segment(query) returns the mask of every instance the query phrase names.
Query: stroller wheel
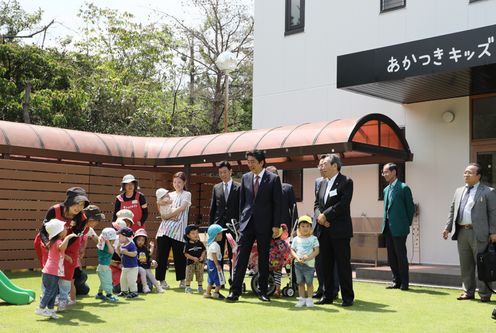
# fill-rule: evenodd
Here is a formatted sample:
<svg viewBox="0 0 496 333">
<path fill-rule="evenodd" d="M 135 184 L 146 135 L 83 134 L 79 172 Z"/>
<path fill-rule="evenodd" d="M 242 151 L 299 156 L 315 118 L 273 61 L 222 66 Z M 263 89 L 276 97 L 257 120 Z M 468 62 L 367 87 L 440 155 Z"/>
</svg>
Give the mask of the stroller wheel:
<svg viewBox="0 0 496 333">
<path fill-rule="evenodd" d="M 243 281 L 242 288 L 242 292 L 245 293 L 246 291 L 246 285 Z"/>
<path fill-rule="evenodd" d="M 289 296 L 287 295 L 287 291 L 288 287 L 284 287 L 281 292 L 284 297 L 285 297 Z"/>
<path fill-rule="evenodd" d="M 251 287 L 253 292 L 257 295 L 259 295 L 260 291 L 259 282 L 259 273 L 257 273 L 252 277 L 251 282 Z M 269 274 L 268 281 L 267 295 L 269 296 L 273 295 L 276 289 L 275 283 L 274 279 L 273 274 Z"/>
<path fill-rule="evenodd" d="M 288 287 L 286 291 L 286 296 L 289 297 L 293 297 L 295 295 L 295 291 L 292 287 Z"/>
</svg>

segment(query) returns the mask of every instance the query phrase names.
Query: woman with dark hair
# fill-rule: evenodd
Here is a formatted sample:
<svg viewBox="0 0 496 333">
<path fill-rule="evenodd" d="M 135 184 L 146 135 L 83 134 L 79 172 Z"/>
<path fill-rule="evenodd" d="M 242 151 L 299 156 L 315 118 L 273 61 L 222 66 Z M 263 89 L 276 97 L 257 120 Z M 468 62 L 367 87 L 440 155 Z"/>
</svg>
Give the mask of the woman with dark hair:
<svg viewBox="0 0 496 333">
<path fill-rule="evenodd" d="M 65 222 L 69 234 L 72 233 L 81 236 L 88 232 L 87 223 L 87 217 L 82 210 L 90 204 L 85 190 L 79 187 L 72 187 L 67 190 L 66 194 L 66 198 L 64 202 L 53 206 L 48 210 L 42 226 L 34 241 L 34 247 L 42 268 L 45 264 L 47 259 L 48 253 L 49 236 L 45 228 L 45 224 L 52 219 L 57 219 Z M 64 270 L 64 276 L 59 281 L 60 297 L 59 309 L 64 310 L 69 301 L 68 295 L 71 291 L 72 302 L 75 302 L 75 290 L 72 290 L 72 283 L 75 269 L 79 266 L 79 255 L 81 243 L 81 237 L 71 238 L 65 251 Z"/>
<path fill-rule="evenodd" d="M 132 228 L 133 232 L 140 228 L 145 228 L 144 225 L 148 216 L 148 211 L 146 199 L 143 193 L 138 191 L 140 188 L 137 179 L 133 175 L 129 174 L 124 176 L 121 182 L 120 194 L 116 197 L 112 221 L 116 221 L 118 212 L 123 209 L 127 209 L 133 212 L 134 215 Z"/>
<path fill-rule="evenodd" d="M 180 288 L 185 288 L 185 276 L 186 260 L 183 253 L 184 245 L 184 232 L 188 222 L 189 207 L 191 206 L 191 193 L 185 190 L 186 182 L 186 176 L 184 172 L 177 172 L 173 177 L 173 186 L 175 191 L 169 193 L 172 203 L 171 213 L 161 214 L 162 221 L 156 235 L 157 243 L 157 258 L 156 279 L 161 282 L 162 289 L 169 288 L 165 278 L 168 263 L 168 258 L 171 247 L 173 252 L 176 280 L 180 281 Z M 160 207 L 157 208 L 160 212 Z"/>
</svg>

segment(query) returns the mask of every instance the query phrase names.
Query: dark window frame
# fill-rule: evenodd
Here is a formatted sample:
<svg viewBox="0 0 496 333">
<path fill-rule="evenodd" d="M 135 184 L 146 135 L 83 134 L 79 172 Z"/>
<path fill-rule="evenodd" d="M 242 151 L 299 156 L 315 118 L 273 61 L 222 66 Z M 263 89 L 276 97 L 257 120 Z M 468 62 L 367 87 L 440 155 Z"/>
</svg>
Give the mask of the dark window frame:
<svg viewBox="0 0 496 333">
<path fill-rule="evenodd" d="M 469 4 L 474 2 L 478 2 L 482 0 L 469 0 Z"/>
<path fill-rule="evenodd" d="M 385 9 L 384 8 L 384 1 L 387 1 L 385 0 L 379 0 L 380 2 L 380 13 L 383 13 L 399 9 L 405 8 L 406 6 L 406 0 L 404 0 L 403 5 L 400 5 L 398 6 Z"/>
<path fill-rule="evenodd" d="M 300 23 L 299 25 L 291 26 L 291 6 L 292 0 L 286 0 L 285 5 L 286 3 L 285 14 L 285 36 L 294 34 L 302 32 L 304 32 L 305 22 L 305 0 L 299 0 L 300 2 L 300 14 L 301 18 Z"/>
<path fill-rule="evenodd" d="M 378 176 L 379 174 L 378 183 L 378 201 L 383 201 L 384 199 L 384 190 L 388 183 L 387 183 L 382 175 L 383 167 L 388 163 L 378 164 Z M 394 162 L 397 166 L 398 167 L 397 172 L 397 178 L 402 182 L 406 183 L 406 166 L 405 162 Z"/>
<path fill-rule="evenodd" d="M 302 202 L 303 200 L 303 186 L 304 176 L 303 169 L 298 169 L 296 170 L 283 170 L 283 182 L 286 183 L 291 184 L 293 187 L 297 203 L 298 202 Z"/>
</svg>

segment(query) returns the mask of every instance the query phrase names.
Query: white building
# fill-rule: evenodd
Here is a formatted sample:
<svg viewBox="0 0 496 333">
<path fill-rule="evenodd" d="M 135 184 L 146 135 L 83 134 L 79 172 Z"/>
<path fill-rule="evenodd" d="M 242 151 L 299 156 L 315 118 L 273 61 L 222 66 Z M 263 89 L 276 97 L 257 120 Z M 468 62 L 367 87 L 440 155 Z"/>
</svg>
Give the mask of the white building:
<svg viewBox="0 0 496 333">
<path fill-rule="evenodd" d="M 407 245 L 412 263 L 458 265 L 458 256 L 455 242 L 442 240 L 441 235 L 455 188 L 463 184 L 463 170 L 470 161 L 479 161 L 488 172 L 486 180 L 494 185 L 496 181 L 491 166 L 496 157 L 496 96 L 496 88 L 492 82 L 496 82 L 496 0 L 408 0 L 348 0 L 344 1 L 322 0 L 293 0 L 279 1 L 255 0 L 255 39 L 253 128 L 261 128 L 356 117 L 372 113 L 383 113 L 405 128 L 407 140 L 414 155 L 413 162 L 406 162 L 406 181 L 412 189 L 415 201 L 419 206 L 419 248 L 414 248 L 410 237 Z M 379 165 L 343 167 L 343 173 L 352 177 L 355 183 L 355 191 L 352 203 L 352 216 L 382 217 L 383 202 L 378 200 L 379 186 Z M 318 176 L 317 169 L 305 169 L 303 199 L 299 207 L 299 212 L 311 212 L 313 207 L 313 179 Z M 356 62 L 357 57 L 341 58 L 349 61 L 338 66 L 338 56 L 375 49 L 389 47 L 365 54 L 365 63 Z M 386 61 L 378 64 L 373 52 L 391 52 Z M 452 48 L 459 51 L 460 58 L 450 60 Z M 362 81 L 366 75 L 382 82 Z M 442 48 L 443 56 L 436 58 L 436 48 Z M 380 12 L 382 6 L 400 7 Z M 348 86 L 346 90 L 338 88 L 338 67 L 341 88 Z M 382 78 L 377 76 L 378 69 L 383 68 Z M 373 91 L 382 98 L 370 96 Z M 365 93 L 360 94 L 349 90 L 360 90 Z M 348 77 L 358 73 L 363 77 Z M 485 53 L 483 43 L 489 44 Z M 462 34 L 438 37 L 459 32 Z M 397 68 L 393 60 L 399 61 Z M 415 42 L 401 46 L 394 45 Z M 401 102 L 388 100 L 395 98 Z M 408 55 L 407 61 L 402 57 Z"/>
</svg>

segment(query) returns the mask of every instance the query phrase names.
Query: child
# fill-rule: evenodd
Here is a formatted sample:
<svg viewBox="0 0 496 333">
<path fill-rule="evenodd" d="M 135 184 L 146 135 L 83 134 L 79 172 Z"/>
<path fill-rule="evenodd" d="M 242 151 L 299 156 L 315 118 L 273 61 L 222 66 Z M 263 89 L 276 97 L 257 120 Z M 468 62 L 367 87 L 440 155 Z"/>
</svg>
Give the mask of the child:
<svg viewBox="0 0 496 333">
<path fill-rule="evenodd" d="M 121 292 L 120 285 L 120 279 L 122 270 L 121 259 L 118 253 L 115 250 L 110 264 L 111 273 L 112 271 L 112 276 L 113 292 L 117 294 Z M 122 218 L 117 218 L 117 220 L 112 223 L 113 228 L 117 231 L 127 226 L 129 222 Z M 120 246 L 118 237 L 113 244 L 114 249 Z"/>
<path fill-rule="evenodd" d="M 55 319 L 59 318 L 54 309 L 55 299 L 59 290 L 58 286 L 59 278 L 64 276 L 64 251 L 66 250 L 69 240 L 78 236 L 72 232 L 69 236 L 65 227 L 65 222 L 57 219 L 52 219 L 44 225 L 48 235 L 49 242 L 48 257 L 42 271 L 42 281 L 44 289 L 39 308 L 35 309 L 35 314 Z"/>
<path fill-rule="evenodd" d="M 196 276 L 196 280 L 198 284 L 198 293 L 203 293 L 203 288 L 202 286 L 204 270 L 204 262 L 206 255 L 206 249 L 204 245 L 200 240 L 199 235 L 199 230 L 198 226 L 194 225 L 188 225 L 185 230 L 185 234 L 184 237 L 186 241 L 184 248 L 184 254 L 187 259 L 186 274 L 186 283 L 185 292 L 191 294 L 193 291 L 190 285 L 194 275 Z"/>
<path fill-rule="evenodd" d="M 151 282 L 155 287 L 156 285 L 157 293 L 163 293 L 164 291 L 161 286 L 159 282 L 156 280 L 154 275 L 151 270 L 151 254 L 154 250 L 154 241 L 149 241 L 150 249 L 148 249 L 147 244 L 147 233 L 145 229 L 141 228 L 136 231 L 134 239 L 137 248 L 138 258 L 139 274 L 141 281 L 144 293 L 149 293 L 150 289 L 147 282 L 147 277 Z"/>
<path fill-rule="evenodd" d="M 276 288 L 274 296 L 281 297 L 281 289 L 282 269 L 286 264 L 288 260 L 290 254 L 290 250 L 288 242 L 286 240 L 288 236 L 288 232 L 286 224 L 282 224 L 277 233 L 271 241 L 270 246 L 269 262 L 273 270 L 275 284 Z"/>
<path fill-rule="evenodd" d="M 119 245 L 116 249 L 116 252 L 121 256 L 122 270 L 120 280 L 121 291 L 117 296 L 124 296 L 129 299 L 132 299 L 138 297 L 137 290 L 138 265 L 137 254 L 137 250 L 136 246 L 132 240 L 133 234 L 132 229 L 125 227 L 116 232 L 119 236 Z"/>
<path fill-rule="evenodd" d="M 171 198 L 169 194 L 169 191 L 163 188 L 156 189 L 156 193 L 157 203 L 159 207 L 159 213 L 162 215 L 167 215 L 171 213 L 172 207 L 172 202 Z"/>
<path fill-rule="evenodd" d="M 112 228 L 104 228 L 99 238 L 97 246 L 98 263 L 97 272 L 98 276 L 100 280 L 100 286 L 97 294 L 95 298 L 97 299 L 104 300 L 111 302 L 115 302 L 119 300 L 112 295 L 113 288 L 112 281 L 112 274 L 111 270 L 109 266 L 111 262 L 112 257 L 114 253 L 114 248 L 112 242 L 116 240 L 117 236 L 116 231 Z M 102 293 L 105 292 L 106 296 Z"/>
<path fill-rule="evenodd" d="M 302 307 L 306 305 L 308 307 L 313 307 L 313 302 L 312 298 L 313 292 L 313 278 L 315 270 L 314 266 L 315 262 L 315 258 L 319 253 L 319 243 L 316 237 L 312 233 L 312 217 L 305 215 L 299 218 L 297 226 L 297 235 L 293 240 L 291 247 L 291 253 L 295 260 L 295 273 L 298 286 L 299 298 L 298 303 L 294 306 L 298 307 Z M 305 298 L 305 283 L 307 288 L 307 294 Z"/>
<path fill-rule="evenodd" d="M 208 233 L 207 267 L 208 271 L 208 284 L 207 289 L 204 295 L 205 298 L 225 299 L 225 297 L 219 292 L 221 285 L 225 285 L 225 280 L 221 264 L 222 256 L 218 242 L 222 240 L 222 232 L 226 230 L 217 224 L 213 224 L 209 226 L 207 233 Z M 215 289 L 213 293 L 211 293 L 213 286 L 215 286 Z"/>
</svg>

